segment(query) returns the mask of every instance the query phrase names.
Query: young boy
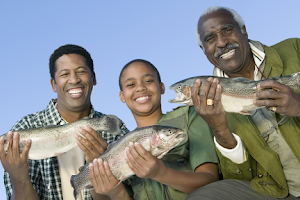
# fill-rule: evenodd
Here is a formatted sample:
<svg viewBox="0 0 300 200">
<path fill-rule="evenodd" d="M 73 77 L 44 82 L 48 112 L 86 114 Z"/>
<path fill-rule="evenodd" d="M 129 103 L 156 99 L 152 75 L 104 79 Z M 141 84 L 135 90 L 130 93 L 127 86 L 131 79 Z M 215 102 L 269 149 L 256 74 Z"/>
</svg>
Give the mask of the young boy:
<svg viewBox="0 0 300 200">
<path fill-rule="evenodd" d="M 148 126 L 159 124 L 182 128 L 188 133 L 188 137 L 175 148 L 166 154 L 162 159 L 158 159 L 145 150 L 139 143 L 131 144 L 126 148 L 127 154 L 127 162 L 129 166 L 136 175 L 126 181 L 132 192 L 127 193 L 124 185 L 121 184 L 114 188 L 119 181 L 112 174 L 107 163 L 99 159 L 90 164 L 90 177 L 95 190 L 97 193 L 109 196 L 112 199 L 131 199 L 130 195 L 135 199 L 185 199 L 187 195 L 202 186 L 218 180 L 218 161 L 211 133 L 207 124 L 196 112 L 194 107 L 186 106 L 179 107 L 163 115 L 161 107 L 161 95 L 164 94 L 165 86 L 161 81 L 159 73 L 155 67 L 149 62 L 145 60 L 137 59 L 126 64 L 123 68 L 119 76 L 120 96 L 121 101 L 126 104 L 131 111 L 136 121 L 138 128 Z"/>
</svg>

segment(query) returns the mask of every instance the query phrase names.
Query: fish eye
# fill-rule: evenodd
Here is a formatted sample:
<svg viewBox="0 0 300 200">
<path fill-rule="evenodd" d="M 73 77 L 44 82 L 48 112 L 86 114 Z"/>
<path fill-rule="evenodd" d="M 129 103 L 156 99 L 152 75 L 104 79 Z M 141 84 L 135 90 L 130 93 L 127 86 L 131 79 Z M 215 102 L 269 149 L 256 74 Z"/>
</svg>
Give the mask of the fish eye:
<svg viewBox="0 0 300 200">
<path fill-rule="evenodd" d="M 169 130 L 169 134 L 172 134 L 172 132 L 173 131 Z"/>
<path fill-rule="evenodd" d="M 181 89 L 181 86 L 178 86 L 178 89 Z"/>
</svg>

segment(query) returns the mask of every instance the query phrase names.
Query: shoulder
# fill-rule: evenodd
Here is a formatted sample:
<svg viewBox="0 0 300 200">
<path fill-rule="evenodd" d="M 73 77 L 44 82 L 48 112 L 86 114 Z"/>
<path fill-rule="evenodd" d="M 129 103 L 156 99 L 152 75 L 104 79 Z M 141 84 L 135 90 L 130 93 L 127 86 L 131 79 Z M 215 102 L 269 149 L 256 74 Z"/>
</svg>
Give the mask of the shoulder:
<svg viewBox="0 0 300 200">
<path fill-rule="evenodd" d="M 46 118 L 46 110 L 42 110 L 25 116 L 17 121 L 15 125 L 10 129 L 13 131 L 14 131 L 22 129 L 35 128 L 43 126 L 44 122 Z"/>
</svg>

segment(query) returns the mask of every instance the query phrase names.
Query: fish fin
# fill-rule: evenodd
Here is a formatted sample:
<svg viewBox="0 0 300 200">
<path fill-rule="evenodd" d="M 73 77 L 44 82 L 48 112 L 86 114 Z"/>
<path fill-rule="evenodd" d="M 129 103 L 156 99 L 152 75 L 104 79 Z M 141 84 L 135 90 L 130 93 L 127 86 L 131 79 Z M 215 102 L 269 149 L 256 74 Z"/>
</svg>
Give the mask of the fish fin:
<svg viewBox="0 0 300 200">
<path fill-rule="evenodd" d="M 78 187 L 76 186 L 78 185 L 76 180 L 76 176 L 78 175 L 72 175 L 70 181 L 71 185 L 74 189 L 73 195 L 75 199 L 76 200 L 78 198 L 80 191 Z"/>
<path fill-rule="evenodd" d="M 87 190 L 93 190 L 94 189 L 92 185 L 88 185 L 84 188 Z"/>
<path fill-rule="evenodd" d="M 160 159 L 171 150 L 167 150 L 158 156 L 156 157 L 159 159 Z"/>
<path fill-rule="evenodd" d="M 89 119 L 91 118 L 87 116 L 83 118 L 81 119 Z"/>
<path fill-rule="evenodd" d="M 118 184 L 113 188 L 116 188 L 121 182 L 122 184 L 123 179 L 121 180 L 120 180 Z"/>
<path fill-rule="evenodd" d="M 86 166 L 80 166 L 82 167 L 78 167 L 80 168 L 78 169 L 80 173 L 84 168 Z"/>
<path fill-rule="evenodd" d="M 246 115 L 250 115 L 252 114 L 248 111 L 241 111 L 237 113 L 240 113 L 238 114 Z"/>
</svg>

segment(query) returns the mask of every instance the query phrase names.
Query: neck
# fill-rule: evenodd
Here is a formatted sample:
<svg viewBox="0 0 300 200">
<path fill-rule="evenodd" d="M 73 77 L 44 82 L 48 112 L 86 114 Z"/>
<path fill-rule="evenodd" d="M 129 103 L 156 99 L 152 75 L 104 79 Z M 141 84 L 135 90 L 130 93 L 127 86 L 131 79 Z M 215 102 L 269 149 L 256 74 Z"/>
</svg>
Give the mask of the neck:
<svg viewBox="0 0 300 200">
<path fill-rule="evenodd" d="M 159 119 L 159 118 L 161 115 L 162 114 L 161 109 L 160 110 L 149 115 L 145 116 L 138 115 L 134 114 L 133 115 L 137 124 L 138 128 L 149 126 L 156 125 Z"/>
<path fill-rule="evenodd" d="M 251 58 L 246 66 L 241 69 L 243 70 L 237 73 L 231 73 L 233 74 L 227 73 L 230 78 L 241 77 L 253 80 L 254 78 L 255 63 L 251 53 Z"/>
<path fill-rule="evenodd" d="M 68 122 L 70 123 L 71 122 L 77 121 L 81 119 L 90 115 L 90 109 L 86 109 L 82 111 L 74 111 L 59 109 L 58 105 L 57 108 L 57 109 L 62 118 L 63 118 Z"/>
</svg>

